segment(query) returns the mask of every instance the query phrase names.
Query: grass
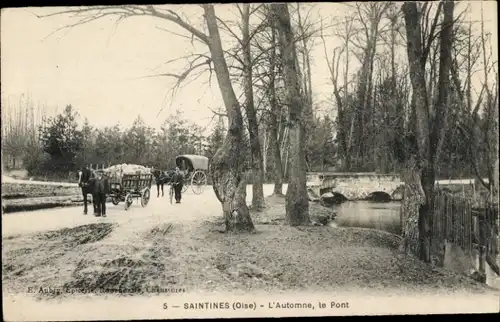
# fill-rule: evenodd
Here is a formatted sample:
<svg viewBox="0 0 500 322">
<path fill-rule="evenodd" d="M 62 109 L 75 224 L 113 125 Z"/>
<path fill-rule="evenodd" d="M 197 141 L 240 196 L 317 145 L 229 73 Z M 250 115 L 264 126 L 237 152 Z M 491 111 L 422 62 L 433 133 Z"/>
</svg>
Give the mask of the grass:
<svg viewBox="0 0 500 322">
<path fill-rule="evenodd" d="M 10 213 L 60 207 L 80 205 L 83 199 L 81 195 L 81 191 L 78 187 L 74 186 L 54 185 L 36 184 L 10 183 L 2 183 L 2 203 L 3 213 Z"/>
<path fill-rule="evenodd" d="M 73 186 L 41 184 L 35 184 L 13 183 L 6 182 L 2 184 L 2 198 L 7 200 L 16 199 L 34 198 L 41 197 L 49 197 L 72 196 L 81 194 L 81 189 L 77 186 Z"/>
</svg>

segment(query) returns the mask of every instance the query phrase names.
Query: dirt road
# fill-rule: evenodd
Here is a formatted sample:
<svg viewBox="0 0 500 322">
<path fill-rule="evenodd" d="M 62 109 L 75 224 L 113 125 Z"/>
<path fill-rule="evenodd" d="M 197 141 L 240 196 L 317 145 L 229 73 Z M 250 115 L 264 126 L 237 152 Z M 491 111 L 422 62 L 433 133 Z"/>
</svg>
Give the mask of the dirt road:
<svg viewBox="0 0 500 322">
<path fill-rule="evenodd" d="M 150 203 L 143 209 L 137 199 L 126 212 L 123 202 L 116 206 L 110 203 L 107 204 L 107 217 L 101 218 L 90 215 L 83 215 L 83 207 L 75 207 L 41 210 L 29 212 L 21 212 L 4 215 L 2 219 L 2 237 L 66 228 L 98 222 L 123 223 L 128 222 L 135 227 L 141 230 L 147 230 L 149 226 L 157 225 L 162 223 L 171 222 L 201 220 L 220 215 L 222 210 L 220 204 L 216 198 L 211 186 L 206 186 L 202 194 L 198 195 L 194 194 L 190 188 L 184 193 L 182 204 L 170 204 L 168 196 L 168 187 L 165 187 L 165 197 L 156 198 L 156 188 L 152 187 Z M 273 185 L 264 185 L 264 195 L 271 195 Z M 250 184 L 247 188 L 247 199 L 250 204 L 252 188 Z"/>
</svg>

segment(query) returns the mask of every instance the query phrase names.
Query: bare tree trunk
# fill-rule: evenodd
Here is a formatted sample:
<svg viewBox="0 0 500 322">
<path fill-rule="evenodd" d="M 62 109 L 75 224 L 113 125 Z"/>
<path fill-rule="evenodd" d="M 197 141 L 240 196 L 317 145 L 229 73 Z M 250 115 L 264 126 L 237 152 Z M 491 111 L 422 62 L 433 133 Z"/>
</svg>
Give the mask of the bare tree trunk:
<svg viewBox="0 0 500 322">
<path fill-rule="evenodd" d="M 495 98 L 493 102 L 493 106 L 492 125 L 491 145 L 490 157 L 492 162 L 491 193 L 491 197 L 497 205 L 499 201 L 499 116 L 498 93 L 497 89 Z M 500 229 L 500 222 L 499 227 Z"/>
<path fill-rule="evenodd" d="M 283 171 L 281 150 L 280 143 L 278 135 L 278 125 L 276 113 L 277 115 L 279 108 L 277 105 L 275 90 L 274 85 L 274 79 L 270 88 L 271 92 L 271 102 L 272 110 L 270 114 L 270 139 L 272 146 L 274 166 L 274 184 L 273 195 L 283 195 Z"/>
<path fill-rule="evenodd" d="M 244 78 L 245 106 L 248 123 L 250 142 L 250 146 L 252 158 L 253 177 L 252 192 L 252 210 L 261 211 L 265 206 L 263 187 L 264 176 L 263 167 L 264 169 L 261 145 L 259 139 L 259 130 L 256 111 L 255 111 L 253 91 L 252 59 L 251 55 L 249 26 L 250 12 L 250 4 L 248 3 L 243 4 L 242 19 L 242 36 L 244 63 Z"/>
<path fill-rule="evenodd" d="M 289 113 L 290 163 L 290 170 L 288 187 L 286 197 L 286 222 L 291 226 L 306 225 L 310 224 L 309 209 L 309 204 L 306 183 L 306 175 L 305 154 L 304 125 L 302 120 L 304 116 L 303 106 L 303 102 L 300 96 L 300 80 L 298 77 L 296 69 L 296 53 L 294 43 L 294 36 L 291 26 L 289 13 L 287 4 L 271 4 L 271 10 L 277 23 L 282 58 L 284 69 L 286 92 L 286 98 L 289 108 Z"/>
<path fill-rule="evenodd" d="M 355 145 L 356 147 L 357 167 L 364 167 L 366 162 L 366 157 L 370 155 L 370 149 L 372 149 L 368 141 L 372 129 L 371 122 L 373 75 L 373 68 L 376 51 L 379 32 L 379 26 L 383 13 L 388 9 L 388 4 L 384 3 L 375 3 L 357 4 L 359 18 L 363 26 L 366 39 L 366 44 L 363 50 L 363 54 L 362 65 L 360 73 L 357 93 L 359 108 L 356 109 L 356 127 L 355 131 L 356 135 Z M 364 21 L 369 20 L 369 24 Z"/>
<path fill-rule="evenodd" d="M 444 3 L 444 11 L 443 26 L 441 31 L 440 44 L 439 94 L 435 110 L 427 95 L 425 76 L 425 56 L 422 49 L 420 15 L 415 2 L 405 2 L 402 7 L 406 22 L 407 52 L 410 69 L 410 78 L 412 83 L 415 108 L 415 125 L 418 151 L 417 156 L 417 166 L 416 171 L 420 172 L 420 181 L 425 196 L 424 201 L 420 206 L 418 211 L 419 241 L 419 258 L 426 262 L 431 262 L 431 231 L 433 215 L 434 197 L 434 186 L 436 169 L 438 165 L 440 152 L 446 131 L 446 126 L 448 111 L 447 101 L 449 94 L 449 81 L 450 77 L 453 17 L 454 5 L 452 1 L 448 1 Z"/>
<path fill-rule="evenodd" d="M 345 168 L 347 171 L 351 171 L 353 166 L 352 157 L 353 150 L 352 148 L 354 128 L 354 125 L 356 114 L 355 110 L 353 113 L 351 104 L 349 102 L 349 75 L 350 53 L 350 40 L 352 32 L 352 21 L 348 21 L 346 16 L 345 29 L 346 33 L 346 37 L 344 41 L 345 47 L 345 53 L 346 61 L 345 59 L 344 81 L 344 114 L 349 115 L 350 117 L 350 123 L 347 118 L 343 117 L 342 119 L 342 125 L 341 125 L 345 142 L 346 152 Z"/>
<path fill-rule="evenodd" d="M 405 2 L 402 7 L 403 12 L 405 16 L 407 41 L 407 49 L 410 71 L 410 78 L 412 83 L 415 107 L 415 126 L 418 150 L 417 155 L 417 168 L 414 170 L 420 172 L 421 185 L 425 195 L 424 202 L 420 205 L 418 213 L 419 241 L 419 257 L 426 262 L 430 262 L 430 218 L 432 209 L 431 205 L 434 191 L 434 172 L 432 166 L 431 148 L 429 138 L 430 132 L 429 119 L 429 108 L 428 110 L 425 76 L 425 69 L 421 62 L 422 53 L 420 20 L 416 2 Z"/>
<path fill-rule="evenodd" d="M 271 26 L 271 37 L 272 48 L 270 54 L 270 72 L 269 97 L 271 107 L 270 118 L 270 143 L 272 146 L 274 166 L 274 184 L 273 195 L 283 196 L 283 170 L 281 148 L 279 133 L 278 114 L 281 114 L 281 109 L 278 105 L 276 94 L 276 72 L 277 62 L 276 58 L 277 46 L 275 21 L 272 18 L 270 22 Z"/>
<path fill-rule="evenodd" d="M 300 73 L 303 80 L 303 103 L 303 111 L 305 126 L 312 126 L 314 123 L 313 99 L 312 94 L 312 80 L 310 58 L 310 52 L 308 48 L 309 41 L 309 37 L 307 37 L 302 19 L 300 12 L 300 4 L 297 2 L 298 27 L 302 40 L 302 61 L 303 71 L 304 72 Z M 309 142 L 310 138 L 310 134 L 304 131 L 305 137 L 305 142 Z M 306 171 L 309 171 L 309 166 L 307 163 L 307 152 L 306 155 Z M 297 69 L 300 70 L 300 65 L 297 59 Z"/>
<path fill-rule="evenodd" d="M 300 12 L 300 5 L 301 4 L 297 3 L 298 25 L 302 40 L 303 53 L 304 85 L 306 95 L 305 96 L 307 104 L 308 113 L 308 117 L 312 120 L 314 116 L 313 109 L 312 84 L 312 75 L 310 59 L 310 51 L 308 47 L 309 41 L 309 37 L 306 36 L 306 33 Z"/>
<path fill-rule="evenodd" d="M 450 73 L 452 61 L 451 59 L 452 51 L 453 23 L 454 1 L 446 1 L 443 6 L 443 12 L 444 16 L 440 36 L 440 47 L 439 70 L 438 88 L 439 88 L 437 104 L 434 113 L 434 120 L 432 123 L 433 126 L 431 134 L 431 144 L 433 160 L 432 161 L 434 170 L 439 164 L 440 155 L 447 130 L 447 126 L 449 105 Z"/>
<path fill-rule="evenodd" d="M 203 5 L 207 26 L 209 33 L 209 46 L 219 86 L 227 112 L 229 123 L 229 128 L 227 132 L 226 137 L 221 147 L 215 154 L 211 162 L 213 186 L 214 191 L 217 197 L 222 204 L 226 227 L 226 232 L 253 231 L 254 227 L 247 208 L 246 203 L 235 202 L 235 195 L 242 178 L 242 174 L 244 165 L 244 155 L 240 148 L 243 142 L 243 121 L 241 109 L 231 83 L 228 68 L 224 56 L 217 23 L 215 12 L 213 5 Z M 233 209 L 237 209 L 238 216 L 233 216 Z"/>
<path fill-rule="evenodd" d="M 233 204 L 233 208 L 231 214 L 234 219 L 235 217 L 235 228 L 240 231 L 249 231 L 248 227 L 252 227 L 251 232 L 253 232 L 253 228 L 254 226 L 250 216 L 249 210 L 246 203 L 246 198 L 247 194 L 246 191 L 248 180 L 249 172 L 245 172 L 242 174 L 242 178 L 236 190 Z"/>
<path fill-rule="evenodd" d="M 274 184 L 273 195 L 283 195 L 283 170 L 281 158 L 280 146 L 278 137 L 277 122 L 275 112 L 273 110 L 270 114 L 271 121 L 270 136 L 270 140 L 272 145 L 274 165 Z M 274 105 L 276 106 L 276 102 L 274 99 Z M 275 110 L 278 107 L 274 107 Z"/>
<path fill-rule="evenodd" d="M 267 127 L 264 127 L 260 132 L 262 136 L 262 145 L 263 151 L 262 155 L 263 163 L 263 172 L 264 180 L 265 180 L 267 173 L 268 161 L 269 141 L 269 131 Z"/>
</svg>

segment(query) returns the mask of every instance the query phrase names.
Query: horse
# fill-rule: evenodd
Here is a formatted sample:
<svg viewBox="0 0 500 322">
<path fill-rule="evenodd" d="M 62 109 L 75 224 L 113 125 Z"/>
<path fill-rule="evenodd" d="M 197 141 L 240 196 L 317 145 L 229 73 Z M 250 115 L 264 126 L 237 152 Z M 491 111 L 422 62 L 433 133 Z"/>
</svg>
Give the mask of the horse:
<svg viewBox="0 0 500 322">
<path fill-rule="evenodd" d="M 153 176 L 154 176 L 157 188 L 157 197 L 159 197 L 160 191 L 161 188 L 162 198 L 164 195 L 164 184 L 169 183 L 174 175 L 175 171 L 171 170 L 166 171 L 162 171 L 158 169 L 153 169 L 152 172 Z"/>
<path fill-rule="evenodd" d="M 88 195 L 91 194 L 92 196 L 91 202 L 93 206 L 93 211 L 94 215 L 98 216 L 102 214 L 105 216 L 106 210 L 105 201 L 106 203 L 106 196 L 109 192 L 109 185 L 107 176 L 101 171 L 92 170 L 85 167 L 79 173 L 79 185 L 81 188 L 83 198 L 84 208 L 84 215 L 87 215 L 88 209 L 87 211 Z"/>
<path fill-rule="evenodd" d="M 81 189 L 82 195 L 83 197 L 84 215 L 86 215 L 88 211 L 87 208 L 87 203 L 89 202 L 87 198 L 88 194 L 92 194 L 95 181 L 95 173 L 87 167 L 83 167 L 79 172 L 79 180 L 78 184 Z M 96 206 L 93 199 L 92 199 L 92 203 L 94 208 L 94 213 L 96 213 Z"/>
</svg>

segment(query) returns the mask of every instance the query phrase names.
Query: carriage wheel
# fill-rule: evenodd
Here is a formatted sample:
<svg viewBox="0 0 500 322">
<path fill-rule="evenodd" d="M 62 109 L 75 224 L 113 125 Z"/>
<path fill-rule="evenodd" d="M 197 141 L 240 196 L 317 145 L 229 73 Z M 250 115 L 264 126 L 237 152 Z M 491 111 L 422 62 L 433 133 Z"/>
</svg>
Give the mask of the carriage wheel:
<svg viewBox="0 0 500 322">
<path fill-rule="evenodd" d="M 205 173 L 201 171 L 196 171 L 193 175 L 191 180 L 191 184 L 193 192 L 196 194 L 201 194 L 203 191 L 204 187 L 207 183 L 207 178 Z"/>
<path fill-rule="evenodd" d="M 111 200 L 113 204 L 114 205 L 118 205 L 120 201 L 119 197 L 117 196 L 113 196 L 111 199 Z"/>
<path fill-rule="evenodd" d="M 150 190 L 149 188 L 145 188 L 142 193 L 141 200 L 141 205 L 142 207 L 146 207 L 149 201 L 150 197 Z"/>
<path fill-rule="evenodd" d="M 131 205 L 132 205 L 133 201 L 132 195 L 129 193 L 128 193 L 125 198 L 125 210 L 128 210 Z"/>
</svg>

